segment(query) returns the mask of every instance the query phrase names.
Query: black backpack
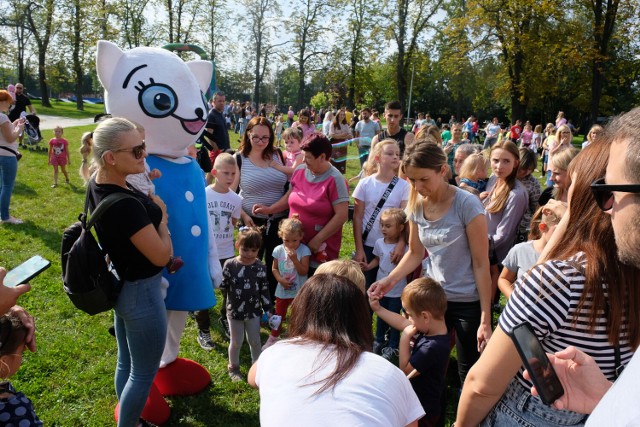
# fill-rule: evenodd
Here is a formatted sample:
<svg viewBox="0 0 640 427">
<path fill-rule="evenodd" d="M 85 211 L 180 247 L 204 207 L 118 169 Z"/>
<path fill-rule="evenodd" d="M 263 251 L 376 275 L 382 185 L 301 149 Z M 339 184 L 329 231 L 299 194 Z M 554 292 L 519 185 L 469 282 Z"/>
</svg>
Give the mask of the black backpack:
<svg viewBox="0 0 640 427">
<path fill-rule="evenodd" d="M 89 201 L 89 189 L 86 198 L 83 213 L 79 215 L 79 221 L 67 228 L 63 233 L 61 249 L 61 259 L 64 290 L 77 308 L 91 315 L 107 311 L 114 307 L 122 286 L 122 280 L 115 274 L 115 270 L 109 261 L 106 253 L 100 246 L 91 232 L 91 229 L 104 213 L 117 201 L 127 198 L 138 199 L 128 194 L 119 192 L 108 195 L 97 205 L 88 222 L 87 217 Z"/>
</svg>

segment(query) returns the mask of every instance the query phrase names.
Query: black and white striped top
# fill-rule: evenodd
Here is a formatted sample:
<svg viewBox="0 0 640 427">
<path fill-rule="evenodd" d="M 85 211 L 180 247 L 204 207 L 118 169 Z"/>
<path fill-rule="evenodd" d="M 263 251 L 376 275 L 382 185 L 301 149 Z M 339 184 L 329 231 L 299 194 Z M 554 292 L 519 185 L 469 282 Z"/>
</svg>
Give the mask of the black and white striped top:
<svg viewBox="0 0 640 427">
<path fill-rule="evenodd" d="M 264 218 L 268 217 L 265 215 L 254 215 L 252 212 L 253 205 L 260 204 L 270 206 L 279 200 L 285 194 L 285 185 L 288 180 L 288 175 L 271 167 L 259 167 L 254 165 L 248 157 L 238 154 L 242 156 L 240 180 L 240 191 L 239 195 L 243 198 L 242 203 L 243 210 L 249 215 Z M 275 151 L 272 156 L 273 161 L 283 164 Z M 286 212 L 274 214 L 274 217 L 281 217 L 286 215 Z"/>
<path fill-rule="evenodd" d="M 532 326 L 545 351 L 549 353 L 554 353 L 572 345 L 593 357 L 604 374 L 608 379 L 613 380 L 615 373 L 615 349 L 607 340 L 607 322 L 603 309 L 597 322 L 593 333 L 589 333 L 589 311 L 592 303 L 586 301 L 574 324 L 574 319 L 581 296 L 584 290 L 585 278 L 582 272 L 586 263 L 585 255 L 581 253 L 565 261 L 549 261 L 535 267 L 519 280 L 509 301 L 499 320 L 499 324 L 504 332 L 510 333 L 513 327 L 526 321 Z M 634 354 L 627 339 L 620 341 L 620 358 L 622 365 L 626 365 Z M 532 385 L 523 379 L 521 370 L 517 375 L 520 382 L 528 389 Z M 622 325 L 622 332 L 626 332 L 626 326 Z"/>
</svg>

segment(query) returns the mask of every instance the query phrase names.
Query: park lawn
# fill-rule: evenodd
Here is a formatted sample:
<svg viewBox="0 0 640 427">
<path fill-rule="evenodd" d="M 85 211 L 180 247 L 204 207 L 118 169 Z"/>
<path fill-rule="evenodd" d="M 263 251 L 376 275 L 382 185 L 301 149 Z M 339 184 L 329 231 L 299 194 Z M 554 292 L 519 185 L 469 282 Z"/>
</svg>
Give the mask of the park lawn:
<svg viewBox="0 0 640 427">
<path fill-rule="evenodd" d="M 78 173 L 81 158 L 79 152 L 81 133 L 92 130 L 93 126 L 65 128 L 65 136 L 71 147 L 70 185 L 61 184 L 52 190 L 52 167 L 47 165 L 47 152 L 23 149 L 10 213 L 26 222 L 17 226 L 0 225 L 0 264 L 9 270 L 36 253 L 52 261 L 52 267 L 32 281 L 32 290 L 20 299 L 20 303 L 37 318 L 38 351 L 34 354 L 25 353 L 23 366 L 12 379 L 15 386 L 33 400 L 36 411 L 46 426 L 74 427 L 114 425 L 113 410 L 117 402 L 113 386 L 113 376 L 116 360 L 116 340 L 106 331 L 112 322 L 112 314 L 104 313 L 91 317 L 74 308 L 62 290 L 59 247 L 63 230 L 77 219 L 84 202 L 84 185 Z M 181 356 L 196 360 L 208 369 L 212 377 L 212 385 L 198 396 L 168 398 L 173 411 L 167 426 L 257 426 L 259 422 L 259 393 L 244 383 L 232 383 L 226 373 L 228 343 L 224 337 L 217 321 L 219 308 L 212 309 L 212 336 L 218 347 L 209 354 L 197 345 L 195 322 L 189 317 L 182 341 Z M 348 221 L 344 227 L 341 258 L 349 258 L 354 249 L 352 224 Z M 360 170 L 357 149 L 353 144 L 349 149 L 346 177 L 356 176 Z M 454 420 L 457 390 L 450 388 L 447 421 Z M 245 375 L 251 362 L 246 344 L 242 353 L 242 370 Z M 43 147 L 53 135 L 51 131 L 43 131 Z M 233 148 L 238 146 L 238 136 L 232 131 L 230 135 Z M 449 377 L 457 377 L 455 365 L 449 367 Z M 352 182 L 350 186 L 351 193 L 358 182 Z M 267 331 L 263 329 L 263 342 L 267 337 Z M 59 182 L 65 182 L 61 175 Z"/>
<path fill-rule="evenodd" d="M 84 111 L 77 110 L 75 102 L 66 102 L 52 99 L 51 102 L 52 108 L 43 107 L 40 100 L 32 100 L 32 103 L 38 114 L 57 116 L 63 116 L 69 118 L 92 118 L 96 115 L 104 112 L 104 104 L 94 104 L 84 103 Z"/>
</svg>

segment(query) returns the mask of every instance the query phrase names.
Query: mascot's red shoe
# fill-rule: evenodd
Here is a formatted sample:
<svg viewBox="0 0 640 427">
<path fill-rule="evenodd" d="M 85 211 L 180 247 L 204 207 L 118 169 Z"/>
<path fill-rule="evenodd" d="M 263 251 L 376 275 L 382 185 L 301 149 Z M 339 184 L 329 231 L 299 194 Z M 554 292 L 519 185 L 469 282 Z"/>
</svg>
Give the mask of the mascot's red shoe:
<svg viewBox="0 0 640 427">
<path fill-rule="evenodd" d="M 159 426 L 165 424 L 169 419 L 171 410 L 169 406 L 156 386 L 153 383 L 150 392 L 150 393 L 141 416 L 143 419 Z M 119 403 L 114 410 L 114 417 L 117 423 L 119 416 Z"/>
<path fill-rule="evenodd" d="M 196 394 L 202 391 L 210 384 L 211 380 L 209 372 L 201 365 L 191 360 L 181 358 L 177 358 L 175 361 L 163 368 L 159 369 L 154 380 L 154 384 L 163 396 L 188 395 Z"/>
</svg>

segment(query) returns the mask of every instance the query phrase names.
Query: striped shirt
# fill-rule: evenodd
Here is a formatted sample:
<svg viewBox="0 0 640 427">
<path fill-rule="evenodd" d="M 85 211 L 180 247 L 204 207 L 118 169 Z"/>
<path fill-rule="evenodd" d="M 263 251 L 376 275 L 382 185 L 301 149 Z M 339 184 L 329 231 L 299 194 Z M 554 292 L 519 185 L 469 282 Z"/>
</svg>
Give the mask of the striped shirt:
<svg viewBox="0 0 640 427">
<path fill-rule="evenodd" d="M 589 333 L 589 312 L 592 306 L 588 298 L 573 325 L 580 298 L 584 290 L 585 278 L 581 270 L 586 266 L 586 260 L 582 252 L 565 261 L 549 261 L 535 267 L 517 282 L 513 293 L 499 320 L 499 325 L 507 334 L 516 326 L 526 321 L 532 326 L 545 351 L 549 353 L 557 352 L 572 345 L 593 357 L 605 376 L 612 381 L 615 376 L 615 349 L 607 340 L 607 320 L 602 310 L 593 333 Z M 622 365 L 626 365 L 634 354 L 627 339 L 620 339 L 620 358 Z M 518 380 L 529 390 L 532 384 L 522 378 L 522 368 L 517 375 Z M 626 332 L 626 325 L 622 325 L 622 333 Z"/>
<path fill-rule="evenodd" d="M 267 215 L 254 215 L 252 212 L 253 205 L 260 204 L 271 206 L 281 198 L 285 194 L 284 187 L 288 180 L 288 176 L 274 168 L 268 167 L 263 168 L 254 165 L 249 158 L 241 154 L 237 154 L 242 156 L 240 179 L 240 191 L 239 195 L 243 197 L 242 204 L 242 209 L 249 215 L 261 218 L 267 218 Z M 282 164 L 278 154 L 274 152 L 272 156 L 273 161 Z M 286 212 L 282 212 L 272 215 L 275 217 L 281 217 L 285 216 Z"/>
</svg>

